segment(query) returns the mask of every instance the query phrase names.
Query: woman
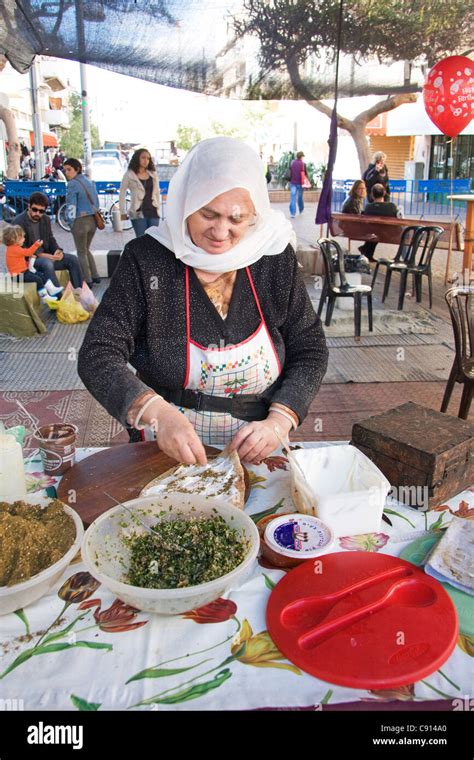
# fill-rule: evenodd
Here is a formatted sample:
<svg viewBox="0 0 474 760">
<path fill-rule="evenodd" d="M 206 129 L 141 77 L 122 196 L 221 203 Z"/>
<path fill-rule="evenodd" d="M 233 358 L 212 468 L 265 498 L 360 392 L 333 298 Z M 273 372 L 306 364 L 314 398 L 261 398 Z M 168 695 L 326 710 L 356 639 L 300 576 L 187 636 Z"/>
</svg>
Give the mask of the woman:
<svg viewBox="0 0 474 760">
<path fill-rule="evenodd" d="M 299 213 L 302 214 L 304 210 L 303 187 L 303 181 L 302 177 L 306 174 L 306 166 L 303 160 L 304 156 L 304 152 L 300 151 L 296 153 L 296 158 L 291 162 L 290 171 L 290 200 L 289 209 L 291 218 L 295 218 L 296 214 L 296 205 L 298 204 Z"/>
<path fill-rule="evenodd" d="M 78 373 L 93 396 L 124 425 L 154 427 L 159 447 L 176 460 L 190 464 L 207 462 L 203 444 L 224 446 L 230 442 L 243 461 L 259 462 L 280 445 L 274 429 L 277 424 L 283 435 L 302 422 L 326 372 L 328 354 L 320 319 L 316 316 L 298 268 L 293 229 L 282 213 L 271 210 L 261 161 L 251 148 L 232 138 L 220 137 L 203 141 L 191 150 L 170 183 L 166 222 L 126 245 L 116 272 L 88 330 L 79 356 Z M 128 361 L 138 372 L 135 376 L 126 365 Z"/>
<path fill-rule="evenodd" d="M 89 287 L 93 288 L 93 283 L 97 284 L 101 282 L 90 247 L 97 228 L 94 215 L 95 211 L 99 209 L 99 201 L 95 185 L 92 181 L 83 175 L 81 161 L 69 157 L 63 164 L 64 173 L 68 182 L 66 200 L 67 218 L 72 224 L 71 229 L 83 275 Z"/>
<path fill-rule="evenodd" d="M 366 196 L 366 188 L 363 180 L 356 180 L 353 184 L 345 201 L 342 207 L 342 213 L 353 214 L 362 214 L 364 203 Z"/>
<path fill-rule="evenodd" d="M 135 233 L 136 237 L 143 235 L 148 228 L 159 224 L 159 218 L 160 198 L 157 173 L 149 152 L 145 149 L 140 149 L 134 152 L 120 186 L 120 209 L 122 221 L 128 218 L 125 205 L 126 191 L 130 190 L 130 201 L 129 214 Z"/>
<path fill-rule="evenodd" d="M 390 196 L 390 191 L 388 171 L 386 164 L 387 157 L 385 153 L 379 151 L 373 154 L 372 162 L 369 165 L 367 170 L 363 174 L 362 178 L 365 182 L 368 201 L 370 202 L 373 200 L 372 195 L 372 190 L 375 184 L 382 184 L 385 191 L 385 200 L 389 200 Z"/>
</svg>

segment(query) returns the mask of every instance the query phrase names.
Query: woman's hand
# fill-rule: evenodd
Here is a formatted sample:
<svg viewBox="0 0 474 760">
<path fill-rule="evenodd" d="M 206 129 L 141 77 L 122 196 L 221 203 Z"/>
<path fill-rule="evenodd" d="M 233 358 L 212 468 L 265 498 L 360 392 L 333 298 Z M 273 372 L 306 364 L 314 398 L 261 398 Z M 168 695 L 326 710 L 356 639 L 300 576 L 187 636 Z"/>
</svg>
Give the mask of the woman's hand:
<svg viewBox="0 0 474 760">
<path fill-rule="evenodd" d="M 184 414 L 167 402 L 158 398 L 146 411 L 142 418 L 141 423 L 149 425 L 155 430 L 158 447 L 176 461 L 187 464 L 207 464 L 207 456 L 203 445 L 191 424 Z"/>
<path fill-rule="evenodd" d="M 234 438 L 230 446 L 230 450 L 236 450 L 242 462 L 258 464 L 280 446 L 280 444 L 274 429 L 278 425 L 280 437 L 286 437 L 292 427 L 291 423 L 282 415 L 275 412 L 270 412 L 266 420 L 251 422 L 241 428 Z"/>
</svg>

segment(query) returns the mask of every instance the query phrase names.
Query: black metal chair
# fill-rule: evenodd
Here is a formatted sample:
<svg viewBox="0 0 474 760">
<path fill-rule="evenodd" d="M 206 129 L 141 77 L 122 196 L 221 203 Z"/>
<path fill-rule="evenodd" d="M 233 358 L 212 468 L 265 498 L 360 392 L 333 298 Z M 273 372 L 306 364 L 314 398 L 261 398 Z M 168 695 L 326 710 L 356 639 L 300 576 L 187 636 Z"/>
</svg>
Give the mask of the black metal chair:
<svg viewBox="0 0 474 760">
<path fill-rule="evenodd" d="M 454 386 L 456 382 L 463 383 L 463 389 L 458 416 L 462 419 L 467 419 L 474 391 L 474 287 L 455 287 L 447 291 L 445 298 L 449 308 L 453 328 L 456 354 L 446 387 L 440 411 L 446 413 Z"/>
<path fill-rule="evenodd" d="M 422 276 L 427 275 L 429 286 L 429 308 L 432 309 L 432 281 L 431 260 L 440 237 L 444 232 L 443 228 L 435 226 L 423 226 L 415 233 L 411 248 L 410 260 L 396 262 L 387 267 L 382 302 L 384 302 L 388 293 L 393 272 L 400 272 L 400 284 L 398 306 L 398 311 L 403 309 L 408 276 L 410 273 L 414 276 L 417 302 L 422 303 Z"/>
<path fill-rule="evenodd" d="M 371 286 L 374 288 L 380 266 L 390 267 L 392 264 L 405 263 L 409 261 L 412 254 L 413 245 L 416 240 L 416 235 L 419 230 L 422 229 L 422 225 L 412 225 L 403 229 L 400 240 L 398 249 L 394 258 L 393 259 L 383 258 L 376 259 L 376 265 L 374 271 Z"/>
<path fill-rule="evenodd" d="M 344 253 L 339 244 L 334 240 L 323 238 L 318 241 L 323 257 L 325 269 L 325 277 L 317 314 L 321 316 L 326 298 L 328 299 L 326 313 L 325 325 L 330 326 L 337 297 L 351 297 L 354 301 L 354 315 L 355 337 L 360 337 L 361 331 L 361 319 L 362 297 L 367 296 L 369 331 L 373 331 L 372 296 L 372 289 L 370 285 L 351 286 L 347 281 L 344 264 Z"/>
</svg>

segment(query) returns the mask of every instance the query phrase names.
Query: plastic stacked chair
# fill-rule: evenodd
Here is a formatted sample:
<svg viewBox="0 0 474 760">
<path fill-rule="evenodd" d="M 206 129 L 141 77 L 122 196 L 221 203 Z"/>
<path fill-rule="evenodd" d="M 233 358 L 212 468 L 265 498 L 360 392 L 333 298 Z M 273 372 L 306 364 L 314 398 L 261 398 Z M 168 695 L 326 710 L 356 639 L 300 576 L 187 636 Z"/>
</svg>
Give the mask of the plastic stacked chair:
<svg viewBox="0 0 474 760">
<path fill-rule="evenodd" d="M 399 246 L 396 254 L 393 259 L 385 258 L 380 258 L 376 260 L 376 264 L 373 275 L 372 282 L 372 288 L 374 288 L 379 269 L 382 266 L 389 268 L 393 265 L 401 271 L 407 264 L 411 257 L 413 245 L 416 240 L 416 234 L 422 229 L 422 225 L 417 225 L 415 226 L 409 226 L 403 229 L 400 240 Z"/>
<path fill-rule="evenodd" d="M 414 233 L 412 241 L 405 254 L 407 258 L 391 264 L 387 267 L 382 302 L 384 302 L 388 293 L 393 272 L 400 272 L 400 284 L 398 306 L 398 311 L 403 309 L 408 276 L 411 273 L 414 277 L 417 303 L 422 301 L 422 277 L 427 275 L 429 286 L 429 308 L 432 309 L 432 279 L 431 260 L 440 237 L 444 232 L 443 228 L 436 226 L 422 226 Z"/>
<path fill-rule="evenodd" d="M 339 244 L 334 240 L 322 238 L 318 241 L 323 257 L 325 269 L 325 279 L 318 309 L 318 316 L 321 316 L 326 297 L 328 299 L 325 323 L 326 327 L 330 325 L 337 297 L 352 297 L 354 301 L 354 315 L 355 337 L 360 337 L 361 331 L 361 317 L 362 297 L 367 296 L 369 331 L 373 331 L 372 296 L 372 286 L 363 284 L 352 287 L 347 281 L 344 264 L 344 253 Z M 336 259 L 338 263 L 337 269 L 334 263 Z"/>
<path fill-rule="evenodd" d="M 445 298 L 449 308 L 453 328 L 456 354 L 446 387 L 440 411 L 446 413 L 454 386 L 456 382 L 463 383 L 463 391 L 458 416 L 462 419 L 467 419 L 474 391 L 474 287 L 455 287 L 447 291 Z"/>
</svg>

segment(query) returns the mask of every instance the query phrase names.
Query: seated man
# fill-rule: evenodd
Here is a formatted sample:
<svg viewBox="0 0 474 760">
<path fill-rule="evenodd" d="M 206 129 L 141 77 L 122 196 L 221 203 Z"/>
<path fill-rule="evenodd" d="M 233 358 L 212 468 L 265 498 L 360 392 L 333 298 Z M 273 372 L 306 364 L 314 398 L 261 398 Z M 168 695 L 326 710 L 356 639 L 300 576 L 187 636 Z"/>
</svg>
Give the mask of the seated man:
<svg viewBox="0 0 474 760">
<path fill-rule="evenodd" d="M 48 196 L 40 192 L 33 192 L 29 199 L 27 210 L 14 217 L 13 224 L 18 225 L 24 229 L 25 235 L 24 247 L 29 247 L 37 240 L 43 240 L 42 246 L 36 252 L 35 270 L 51 280 L 55 287 L 59 287 L 59 282 L 54 272 L 60 270 L 67 270 L 73 287 L 80 288 L 83 282 L 83 275 L 77 256 L 65 253 L 58 245 L 53 234 L 50 217 L 46 213 L 49 202 Z"/>
<path fill-rule="evenodd" d="M 373 201 L 367 204 L 362 213 L 364 215 L 375 216 L 398 217 L 398 208 L 394 203 L 384 200 L 385 192 L 385 188 L 380 184 L 375 184 L 372 189 L 372 193 Z M 377 245 L 377 242 L 366 241 L 363 245 L 359 247 L 359 251 L 366 256 L 370 261 L 374 261 L 374 252 Z"/>
</svg>

